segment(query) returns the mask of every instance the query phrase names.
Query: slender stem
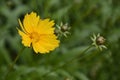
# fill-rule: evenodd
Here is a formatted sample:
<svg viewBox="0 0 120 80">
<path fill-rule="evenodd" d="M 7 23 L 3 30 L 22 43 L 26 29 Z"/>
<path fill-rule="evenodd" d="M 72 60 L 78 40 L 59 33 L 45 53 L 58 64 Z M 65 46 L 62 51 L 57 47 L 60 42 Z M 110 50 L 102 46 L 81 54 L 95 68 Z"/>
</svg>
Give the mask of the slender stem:
<svg viewBox="0 0 120 80">
<path fill-rule="evenodd" d="M 70 60 L 64 63 L 63 65 L 59 66 L 54 69 L 52 69 L 54 70 L 50 72 L 50 71 L 41 76 L 42 77 L 44 77 L 48 75 L 48 74 L 53 72 L 60 68 L 61 68 L 67 65 L 73 61 L 78 59 L 78 58 L 85 55 L 83 54 L 89 50 L 89 49 L 93 47 L 93 45 L 90 45 L 90 46 L 86 48 L 83 52 L 80 53 L 82 54 L 79 54 Z M 80 59 L 81 59 L 82 58 L 80 58 Z"/>
<path fill-rule="evenodd" d="M 92 46 L 92 45 L 88 47 L 82 52 L 70 60 L 65 63 L 61 66 L 59 66 L 59 68 L 63 67 L 68 64 L 75 60 L 79 59 L 79 57 L 83 56 L 85 52 L 87 52 Z"/>
<path fill-rule="evenodd" d="M 13 62 L 10 66 L 9 69 L 5 75 L 3 80 L 6 80 L 10 71 L 12 70 L 15 64 L 19 58 L 21 54 L 24 50 L 24 49 L 25 48 L 21 49 L 20 53 L 18 53 L 18 54 Z"/>
</svg>

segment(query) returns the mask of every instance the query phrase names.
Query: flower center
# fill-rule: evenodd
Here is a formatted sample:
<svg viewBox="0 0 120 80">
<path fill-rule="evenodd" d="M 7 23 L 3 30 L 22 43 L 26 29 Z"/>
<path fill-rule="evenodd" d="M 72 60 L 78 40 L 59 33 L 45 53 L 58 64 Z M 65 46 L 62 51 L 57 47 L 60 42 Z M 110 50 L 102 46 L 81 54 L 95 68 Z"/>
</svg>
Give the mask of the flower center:
<svg viewBox="0 0 120 80">
<path fill-rule="evenodd" d="M 30 38 L 32 41 L 33 42 L 38 42 L 40 38 L 39 34 L 36 32 L 34 32 L 30 34 Z"/>
</svg>

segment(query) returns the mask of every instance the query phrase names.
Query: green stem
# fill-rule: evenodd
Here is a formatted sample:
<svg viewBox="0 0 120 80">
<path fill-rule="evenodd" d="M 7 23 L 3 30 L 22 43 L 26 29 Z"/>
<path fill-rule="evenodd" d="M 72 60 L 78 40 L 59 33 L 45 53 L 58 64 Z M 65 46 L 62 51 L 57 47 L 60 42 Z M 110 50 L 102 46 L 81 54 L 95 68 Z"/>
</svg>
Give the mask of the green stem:
<svg viewBox="0 0 120 80">
<path fill-rule="evenodd" d="M 60 68 L 61 68 L 67 65 L 73 61 L 79 59 L 79 57 L 84 56 L 84 53 L 88 51 L 89 49 L 93 47 L 93 45 L 90 45 L 90 46 L 86 48 L 83 52 L 80 52 L 82 53 L 77 55 L 77 56 L 66 62 L 62 65 L 57 67 L 54 69 L 53 70 L 53 71 L 45 73 L 45 74 L 40 77 L 44 77 L 48 75 L 48 74 L 53 72 Z M 80 57 L 80 59 L 81 59 L 81 58 Z"/>
<path fill-rule="evenodd" d="M 10 71 L 12 70 L 15 64 L 19 58 L 21 54 L 24 50 L 24 49 L 25 48 L 21 49 L 20 53 L 18 53 L 18 54 L 13 62 L 10 66 L 8 71 L 5 75 L 3 80 L 6 80 Z"/>
</svg>

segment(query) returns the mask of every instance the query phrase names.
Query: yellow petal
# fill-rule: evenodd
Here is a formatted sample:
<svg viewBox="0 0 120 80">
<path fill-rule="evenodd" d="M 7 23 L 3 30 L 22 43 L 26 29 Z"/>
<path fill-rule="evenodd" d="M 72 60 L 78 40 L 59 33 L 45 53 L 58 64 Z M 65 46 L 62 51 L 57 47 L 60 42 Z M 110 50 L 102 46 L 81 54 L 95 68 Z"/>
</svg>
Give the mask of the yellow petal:
<svg viewBox="0 0 120 80">
<path fill-rule="evenodd" d="M 25 45 L 23 46 L 30 47 L 31 41 L 31 40 L 28 35 L 18 29 L 18 32 L 22 38 L 22 43 Z"/>
<path fill-rule="evenodd" d="M 38 28 L 37 30 L 40 30 L 38 32 L 41 34 L 53 34 L 54 33 L 54 29 L 56 28 L 53 28 L 54 24 L 55 24 L 53 20 L 51 21 L 48 20 L 50 19 L 47 19 L 39 21 Z"/>
<path fill-rule="evenodd" d="M 35 43 L 32 43 L 33 48 L 36 53 L 40 52 L 38 53 L 44 53 L 48 52 L 45 48 L 41 46 L 39 42 Z"/>
<path fill-rule="evenodd" d="M 33 48 L 37 54 L 39 52 L 42 53 L 48 53 L 48 52 L 53 50 L 57 47 L 59 46 L 59 40 L 55 39 L 58 38 L 53 34 L 49 35 L 41 35 L 40 40 L 39 42 L 31 44 L 33 45 Z"/>
<path fill-rule="evenodd" d="M 23 26 L 19 18 L 18 21 L 22 30 L 26 33 L 26 31 Z"/>
<path fill-rule="evenodd" d="M 24 27 L 27 32 L 29 33 L 33 32 L 36 27 L 37 27 L 39 20 L 39 16 L 37 16 L 37 14 L 33 12 L 29 13 L 31 14 L 26 14 L 24 19 L 23 22 Z"/>
</svg>

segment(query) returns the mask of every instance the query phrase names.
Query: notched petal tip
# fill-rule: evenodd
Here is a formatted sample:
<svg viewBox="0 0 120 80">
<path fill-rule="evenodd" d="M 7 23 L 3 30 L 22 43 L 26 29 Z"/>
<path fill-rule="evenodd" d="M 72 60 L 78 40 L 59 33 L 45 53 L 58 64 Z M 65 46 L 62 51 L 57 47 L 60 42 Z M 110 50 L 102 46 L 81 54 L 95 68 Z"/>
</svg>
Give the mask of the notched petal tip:
<svg viewBox="0 0 120 80">
<path fill-rule="evenodd" d="M 37 14 L 37 13 L 33 11 L 29 14 L 31 17 L 38 18 L 39 20 L 40 16 L 38 15 Z"/>
<path fill-rule="evenodd" d="M 29 14 L 32 14 L 37 15 L 37 13 L 33 11 Z"/>
</svg>

